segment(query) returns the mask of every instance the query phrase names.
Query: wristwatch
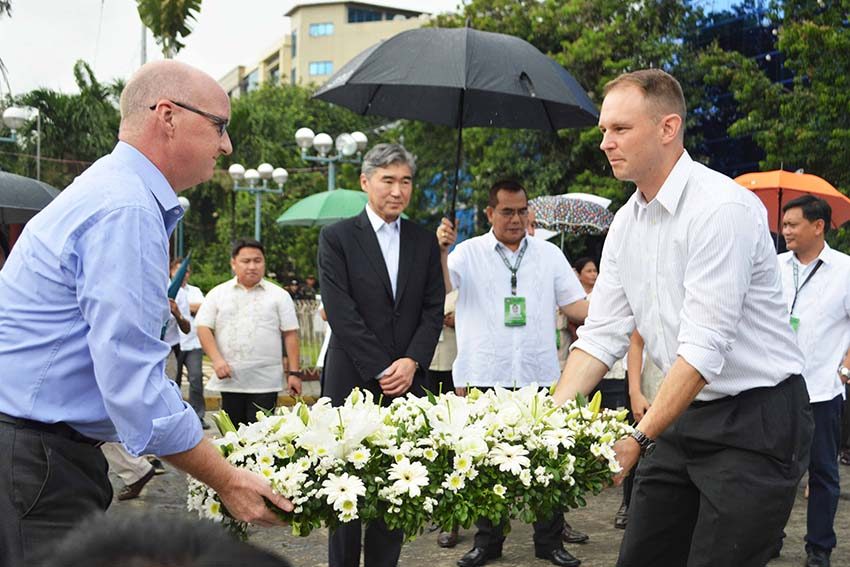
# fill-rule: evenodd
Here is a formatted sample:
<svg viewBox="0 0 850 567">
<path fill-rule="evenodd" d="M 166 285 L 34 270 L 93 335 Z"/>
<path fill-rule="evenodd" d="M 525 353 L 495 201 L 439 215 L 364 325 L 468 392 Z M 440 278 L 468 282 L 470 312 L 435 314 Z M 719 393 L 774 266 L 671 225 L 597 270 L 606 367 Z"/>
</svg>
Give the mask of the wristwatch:
<svg viewBox="0 0 850 567">
<path fill-rule="evenodd" d="M 641 456 L 646 456 L 652 453 L 655 447 L 655 442 L 641 431 L 635 428 L 630 435 L 640 446 L 640 452 Z"/>
<path fill-rule="evenodd" d="M 842 364 L 838 367 L 838 372 L 842 377 L 846 379 L 850 379 L 850 368 L 847 367 Z"/>
<path fill-rule="evenodd" d="M 303 372 L 299 370 L 291 370 L 287 372 L 287 375 L 297 376 L 295 377 L 302 378 L 303 376 Z"/>
</svg>

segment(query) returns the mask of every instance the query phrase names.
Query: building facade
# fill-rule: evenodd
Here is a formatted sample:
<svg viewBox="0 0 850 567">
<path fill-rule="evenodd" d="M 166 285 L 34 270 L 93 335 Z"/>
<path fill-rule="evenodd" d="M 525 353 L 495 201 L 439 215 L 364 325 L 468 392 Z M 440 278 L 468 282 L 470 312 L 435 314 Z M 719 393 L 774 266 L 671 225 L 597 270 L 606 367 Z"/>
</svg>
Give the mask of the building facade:
<svg viewBox="0 0 850 567">
<path fill-rule="evenodd" d="M 321 84 L 352 58 L 365 49 L 400 32 L 420 27 L 429 21 L 429 13 L 394 7 L 390 2 L 352 2 L 325 0 L 297 2 L 285 15 L 290 19 L 290 31 L 272 47 L 253 65 L 235 67 L 218 81 L 232 98 L 250 92 L 264 83 L 298 85 Z"/>
</svg>

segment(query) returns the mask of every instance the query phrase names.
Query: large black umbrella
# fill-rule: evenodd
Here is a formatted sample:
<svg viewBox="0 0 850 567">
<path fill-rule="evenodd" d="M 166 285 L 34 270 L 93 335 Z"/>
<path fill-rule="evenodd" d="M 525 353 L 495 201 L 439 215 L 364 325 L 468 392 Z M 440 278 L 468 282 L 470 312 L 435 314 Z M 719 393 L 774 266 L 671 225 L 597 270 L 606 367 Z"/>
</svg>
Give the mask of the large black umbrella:
<svg viewBox="0 0 850 567">
<path fill-rule="evenodd" d="M 24 223 L 30 219 L 58 195 L 59 191 L 47 184 L 28 177 L 0 171 L 0 224 L 13 224 Z"/>
<path fill-rule="evenodd" d="M 562 128 L 594 126 L 599 114 L 585 91 L 566 70 L 526 41 L 512 36 L 463 28 L 423 28 L 402 32 L 363 51 L 337 72 L 313 97 L 347 107 L 358 114 L 413 119 L 456 127 L 458 131 L 457 158 L 457 173 L 449 201 L 448 218 L 453 219 L 460 167 L 463 127 L 527 128 L 554 131 Z"/>
</svg>

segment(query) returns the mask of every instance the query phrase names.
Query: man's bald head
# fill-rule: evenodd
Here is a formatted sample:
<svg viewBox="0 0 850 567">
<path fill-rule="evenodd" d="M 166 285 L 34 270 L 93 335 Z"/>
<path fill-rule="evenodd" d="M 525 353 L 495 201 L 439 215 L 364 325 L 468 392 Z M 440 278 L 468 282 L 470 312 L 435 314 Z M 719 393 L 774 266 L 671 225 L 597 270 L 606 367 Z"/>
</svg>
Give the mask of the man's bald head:
<svg viewBox="0 0 850 567">
<path fill-rule="evenodd" d="M 224 92 L 214 79 L 205 73 L 184 63 L 171 60 L 163 60 L 148 63 L 139 68 L 126 85 L 120 97 L 121 126 L 119 136 L 129 134 L 137 129 L 150 114 L 149 108 L 160 99 L 185 102 L 195 101 L 204 93 L 209 93 L 211 88 Z"/>
</svg>

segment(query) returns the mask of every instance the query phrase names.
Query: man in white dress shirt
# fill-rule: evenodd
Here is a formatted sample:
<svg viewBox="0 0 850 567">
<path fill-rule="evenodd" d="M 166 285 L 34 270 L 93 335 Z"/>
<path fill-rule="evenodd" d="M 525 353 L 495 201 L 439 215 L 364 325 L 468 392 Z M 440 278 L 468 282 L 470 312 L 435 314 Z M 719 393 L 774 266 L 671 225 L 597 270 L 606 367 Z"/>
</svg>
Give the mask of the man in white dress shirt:
<svg viewBox="0 0 850 567">
<path fill-rule="evenodd" d="M 486 234 L 461 242 L 450 255 L 448 251 L 456 239 L 456 232 L 446 218 L 437 231 L 446 290 L 458 289 L 455 319 L 457 354 L 452 370 L 456 386 L 520 388 L 535 383 L 545 387 L 556 381 L 560 373 L 556 341 L 556 313 L 558 308 L 573 321 L 580 322 L 586 317 L 588 305 L 585 291 L 561 250 L 549 242 L 528 236 L 529 214 L 527 192 L 521 184 L 513 180 L 500 180 L 491 187 L 486 211 L 492 230 Z M 534 525 L 535 555 L 563 567 L 577 567 L 581 562 L 564 549 L 561 541 L 565 526 L 562 512 L 550 518 L 540 518 Z M 458 561 L 459 567 L 477 567 L 501 556 L 505 526 L 497 526 L 484 517 L 476 522 L 475 546 Z"/>
<path fill-rule="evenodd" d="M 805 355 L 805 376 L 815 423 L 809 470 L 809 491 L 806 538 L 807 566 L 821 567 L 830 565 L 830 553 L 837 543 L 833 525 L 840 492 L 838 458 L 844 390 L 844 385 L 850 377 L 850 265 L 850 257 L 829 247 L 824 238 L 831 222 L 831 208 L 827 202 L 810 194 L 788 202 L 783 208 L 783 234 L 789 251 L 779 256 L 779 260 L 786 301 L 789 307 L 791 327 L 796 331 L 797 344 Z"/>
<path fill-rule="evenodd" d="M 630 334 L 636 328 L 666 376 L 654 402 L 632 434 L 614 445 L 624 474 L 628 474 L 642 454 L 618 566 L 764 566 L 775 551 L 794 501 L 797 485 L 808 463 L 813 421 L 802 372 L 804 359 L 795 342 L 782 292 L 778 263 L 768 229 L 765 209 L 755 196 L 732 180 L 693 161 L 684 149 L 685 102 L 679 82 L 663 71 L 652 69 L 624 74 L 607 84 L 599 120 L 602 146 L 617 179 L 634 182 L 638 189 L 616 215 L 606 241 L 588 318 L 581 329 L 554 395 L 559 403 L 590 391 L 612 364 L 627 352 Z"/>
</svg>

